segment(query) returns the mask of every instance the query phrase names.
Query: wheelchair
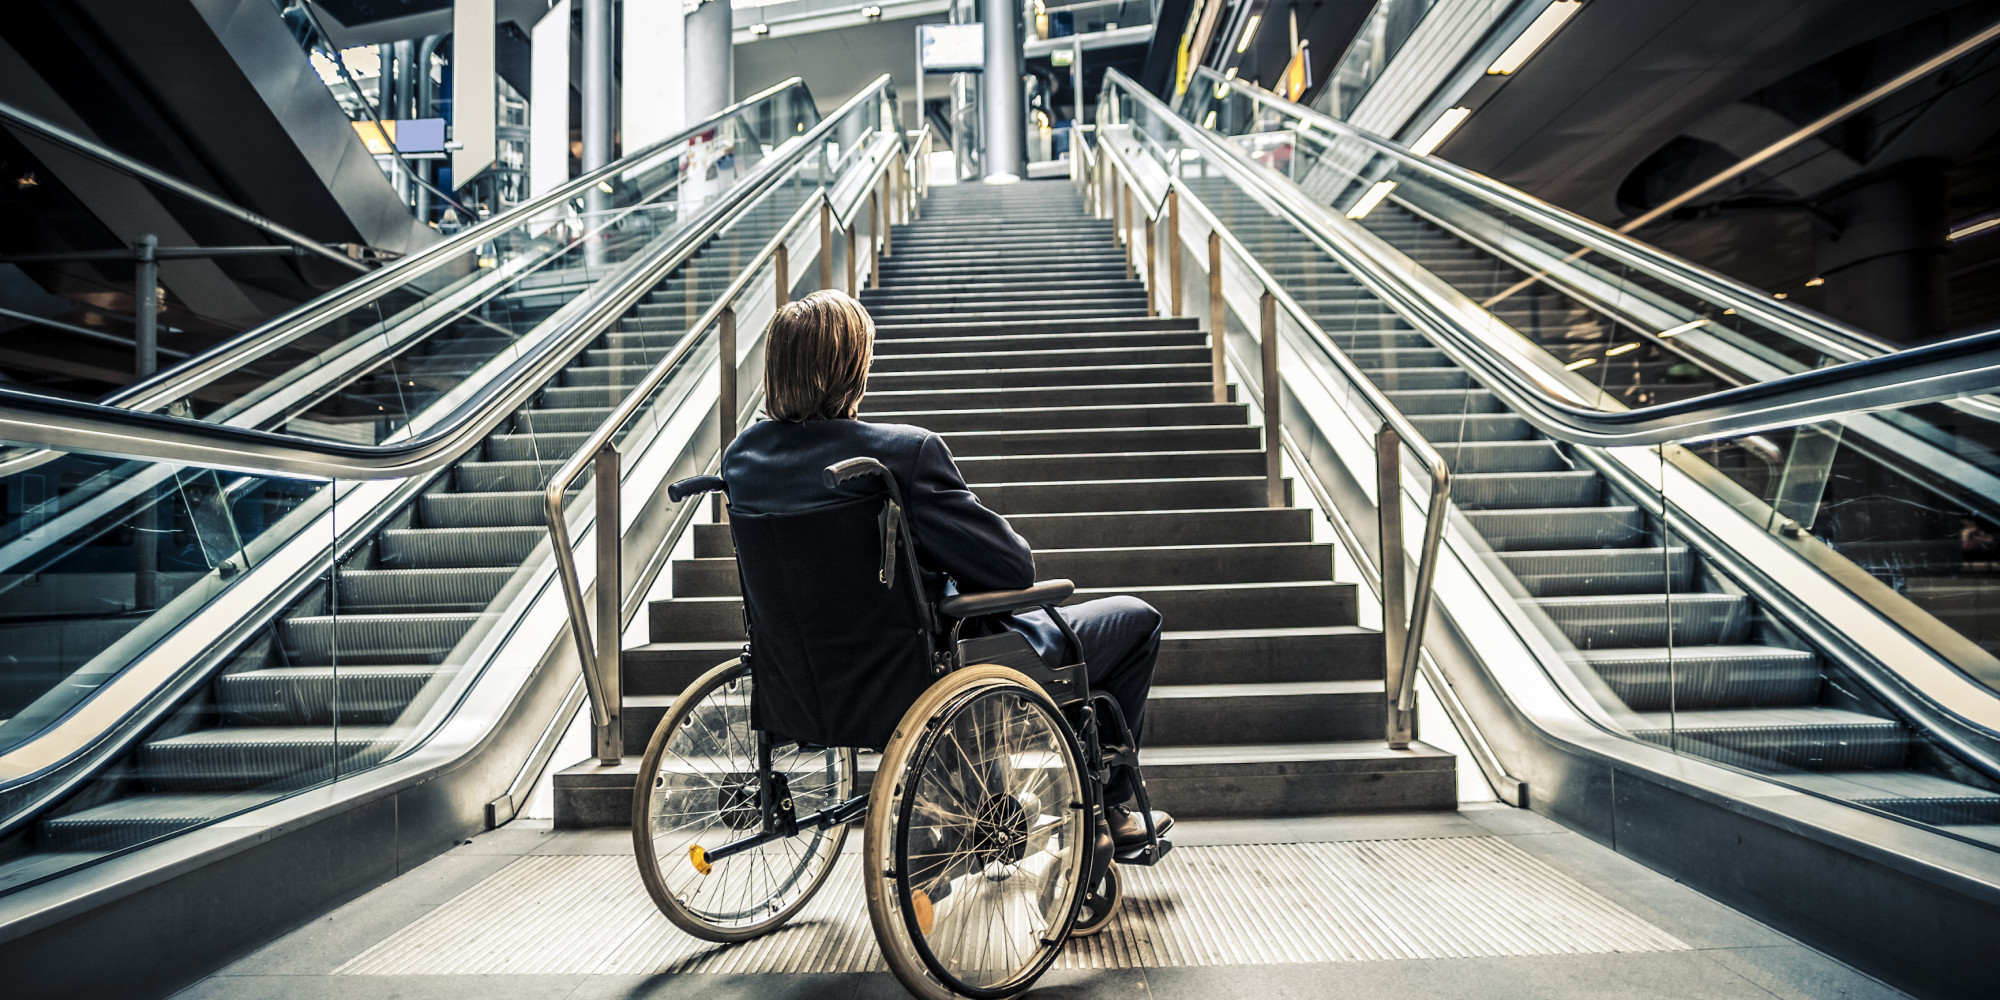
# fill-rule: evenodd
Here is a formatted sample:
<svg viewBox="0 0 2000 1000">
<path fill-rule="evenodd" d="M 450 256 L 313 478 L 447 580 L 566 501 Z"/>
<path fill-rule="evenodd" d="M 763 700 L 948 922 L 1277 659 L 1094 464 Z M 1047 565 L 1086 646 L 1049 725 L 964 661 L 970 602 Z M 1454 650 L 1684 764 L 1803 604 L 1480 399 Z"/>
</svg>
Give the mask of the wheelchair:
<svg viewBox="0 0 2000 1000">
<path fill-rule="evenodd" d="M 632 828 L 639 870 L 652 899 L 675 926 L 708 942 L 744 942 L 781 928 L 828 882 L 853 821 L 863 823 L 861 876 L 870 922 L 888 966 L 913 995 L 931 1000 L 1007 998 L 1030 988 L 1055 960 L 1069 937 L 1096 934 L 1112 920 L 1122 894 L 1118 865 L 1153 865 L 1172 849 L 1152 823 L 1131 730 L 1114 698 L 1091 692 L 1077 637 L 1053 608 L 1074 591 L 1070 581 L 1045 581 L 1020 591 L 950 595 L 933 606 L 926 600 L 896 478 L 883 464 L 864 456 L 829 466 L 822 479 L 839 500 L 827 507 L 787 515 L 730 514 L 749 639 L 741 656 L 707 671 L 679 697 L 652 735 L 635 787 Z M 1144 843 L 1118 851 L 1104 822 L 1103 788 L 1118 771 L 1129 772 L 1149 834 Z M 1034 607 L 1047 609 L 1067 639 L 1072 664 L 1052 671 L 1022 636 L 987 620 Z M 728 490 L 722 478 L 701 475 L 670 486 L 671 500 Z M 882 751 L 870 789 L 861 791 L 858 749 Z"/>
</svg>

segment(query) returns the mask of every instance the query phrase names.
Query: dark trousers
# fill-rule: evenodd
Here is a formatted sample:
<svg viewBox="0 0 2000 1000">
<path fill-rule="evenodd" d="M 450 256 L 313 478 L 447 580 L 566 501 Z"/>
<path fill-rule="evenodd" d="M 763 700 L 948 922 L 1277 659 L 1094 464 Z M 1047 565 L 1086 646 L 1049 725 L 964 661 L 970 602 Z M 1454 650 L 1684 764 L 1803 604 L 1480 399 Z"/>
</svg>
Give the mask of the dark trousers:
<svg viewBox="0 0 2000 1000">
<path fill-rule="evenodd" d="M 1145 710 L 1160 642 L 1163 619 L 1157 610 L 1137 598 L 1117 595 L 1057 609 L 1081 642 L 1093 692 L 1107 693 L 1117 700 L 1137 741 L 1142 738 Z M 1016 615 L 1009 625 L 1025 634 L 1052 669 L 1072 661 L 1060 631 L 1043 611 Z M 1104 797 L 1107 804 L 1121 804 L 1132 798 L 1136 792 L 1126 772 L 1115 772 Z"/>
</svg>

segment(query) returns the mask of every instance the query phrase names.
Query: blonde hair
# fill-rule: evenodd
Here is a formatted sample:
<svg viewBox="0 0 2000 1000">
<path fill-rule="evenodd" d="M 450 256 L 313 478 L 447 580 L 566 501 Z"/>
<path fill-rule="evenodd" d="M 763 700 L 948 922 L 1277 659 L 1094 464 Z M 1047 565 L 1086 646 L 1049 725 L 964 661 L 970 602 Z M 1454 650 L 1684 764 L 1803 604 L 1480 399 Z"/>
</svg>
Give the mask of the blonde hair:
<svg viewBox="0 0 2000 1000">
<path fill-rule="evenodd" d="M 874 325 L 865 308 L 851 296 L 837 290 L 822 289 L 781 307 L 772 319 L 766 337 L 764 367 L 765 409 L 772 418 L 793 422 L 824 419 L 853 419 L 858 412 L 872 358 Z"/>
</svg>

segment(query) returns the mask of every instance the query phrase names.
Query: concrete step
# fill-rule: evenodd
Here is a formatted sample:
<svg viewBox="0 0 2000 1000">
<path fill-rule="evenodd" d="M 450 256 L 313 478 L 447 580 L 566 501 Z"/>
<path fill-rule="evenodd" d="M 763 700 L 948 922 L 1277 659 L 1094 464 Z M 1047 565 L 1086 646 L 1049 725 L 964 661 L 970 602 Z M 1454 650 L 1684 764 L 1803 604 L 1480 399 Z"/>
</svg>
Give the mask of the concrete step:
<svg viewBox="0 0 2000 1000">
<path fill-rule="evenodd" d="M 1193 426 L 1246 426 L 1248 409 L 1244 404 L 1205 403 L 1137 404 L 1064 407 L 1026 407 L 978 409 L 915 409 L 904 411 L 870 411 L 865 397 L 862 417 L 873 422 L 916 424 L 945 435 L 979 432 L 1011 433 L 1044 430 L 1185 428 Z"/>
<path fill-rule="evenodd" d="M 1453 809 L 1457 806 L 1454 756 L 1418 741 L 1405 750 L 1388 750 L 1379 739 L 1293 744 L 1180 746 L 1142 749 L 1141 762 L 1152 803 L 1180 818 L 1233 818 Z M 602 766 L 593 761 L 566 768 L 554 775 L 557 828 L 628 827 L 639 758 L 631 755 L 615 766 Z M 871 775 L 873 761 L 864 758 L 862 774 Z"/>
<path fill-rule="evenodd" d="M 1106 588 L 1145 585 L 1186 585 L 1330 579 L 1332 566 L 1332 546 L 1307 542 L 1087 548 L 1063 549 L 1037 547 L 1034 555 L 1038 577 L 1068 579 L 1083 587 Z M 735 560 L 727 557 L 674 560 L 672 567 L 673 593 L 677 596 L 707 597 L 740 595 L 739 580 Z"/>
<path fill-rule="evenodd" d="M 1123 593 L 1146 601 L 1160 611 L 1167 625 L 1177 630 L 1320 627 L 1354 625 L 1357 611 L 1355 585 L 1322 581 L 1298 582 L 1079 588 L 1066 604 L 1078 603 Z M 650 603 L 648 635 L 651 642 L 740 642 L 744 638 L 742 602 L 738 597 L 678 597 Z"/>
<path fill-rule="evenodd" d="M 1114 512 L 1011 514 L 1007 520 L 1037 551 L 1112 546 L 1228 544 L 1235 543 L 1300 543 L 1311 539 L 1310 512 L 1302 509 L 1260 507 Z M 697 558 L 724 558 L 733 554 L 727 524 L 695 525 L 694 553 Z"/>
</svg>

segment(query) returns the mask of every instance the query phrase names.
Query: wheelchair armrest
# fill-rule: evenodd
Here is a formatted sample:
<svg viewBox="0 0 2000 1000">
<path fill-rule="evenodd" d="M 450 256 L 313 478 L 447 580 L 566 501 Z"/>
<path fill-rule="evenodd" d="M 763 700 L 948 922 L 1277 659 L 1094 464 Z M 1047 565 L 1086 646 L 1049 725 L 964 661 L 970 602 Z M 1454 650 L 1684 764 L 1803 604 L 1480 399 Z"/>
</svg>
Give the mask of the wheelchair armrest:
<svg viewBox="0 0 2000 1000">
<path fill-rule="evenodd" d="M 948 597 L 939 603 L 938 612 L 946 617 L 961 619 L 1058 604 L 1069 597 L 1076 587 L 1070 580 L 1040 581 L 1027 589 L 964 594 Z"/>
<path fill-rule="evenodd" d="M 670 501 L 677 503 L 688 497 L 711 492 L 725 491 L 726 483 L 721 477 L 704 475 L 686 478 L 669 485 L 668 492 Z"/>
</svg>

